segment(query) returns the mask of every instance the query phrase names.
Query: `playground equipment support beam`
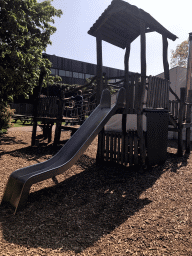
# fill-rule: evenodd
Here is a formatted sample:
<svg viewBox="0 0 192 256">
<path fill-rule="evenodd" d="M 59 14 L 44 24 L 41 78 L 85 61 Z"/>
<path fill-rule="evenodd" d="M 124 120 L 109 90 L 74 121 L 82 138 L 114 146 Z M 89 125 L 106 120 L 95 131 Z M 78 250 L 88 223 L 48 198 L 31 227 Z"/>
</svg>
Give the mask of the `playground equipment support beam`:
<svg viewBox="0 0 192 256">
<path fill-rule="evenodd" d="M 97 60 L 97 80 L 96 97 L 96 103 L 97 107 L 99 105 L 102 92 L 103 88 L 103 83 L 102 60 L 102 42 L 101 33 L 98 33 L 96 37 L 96 42 Z M 103 136 L 104 138 L 104 129 L 102 129 L 98 135 L 98 146 L 97 159 L 97 163 L 101 162 L 102 160 L 103 142 L 104 144 Z"/>
<path fill-rule="evenodd" d="M 126 112 L 127 114 L 127 110 L 129 103 L 129 99 L 130 101 L 129 97 L 132 95 L 129 95 L 128 90 L 129 92 L 128 88 L 129 90 L 128 86 L 129 88 L 129 62 L 130 52 L 131 44 L 128 40 L 126 46 L 126 50 L 124 58 L 124 64 L 125 74 L 124 87 L 126 90 Z"/>
<path fill-rule="evenodd" d="M 191 133 L 190 126 L 186 128 L 186 153 L 188 153 L 189 155 L 190 151 L 190 135 Z M 191 102 L 188 101 L 189 104 L 187 104 L 186 119 L 186 123 L 191 124 L 191 112 L 192 100 L 189 101 Z M 192 90 L 188 90 L 188 99 L 192 99 Z"/>
<path fill-rule="evenodd" d="M 101 35 L 99 32 L 96 38 L 96 42 L 97 58 L 97 84 L 96 101 L 97 105 L 99 105 L 101 94 L 103 89 L 102 74 L 103 73 L 102 70 L 102 40 Z"/>
<path fill-rule="evenodd" d="M 126 91 L 126 110 L 124 114 L 122 116 L 122 148 L 121 161 L 122 165 L 124 161 L 125 143 L 126 125 L 126 124 L 128 109 L 130 102 L 130 96 L 132 96 L 129 92 L 129 66 L 130 48 L 131 48 L 130 43 L 131 45 L 130 41 L 127 41 L 126 48 L 126 50 L 124 58 L 124 68 L 125 72 L 124 87 Z"/>
<path fill-rule="evenodd" d="M 169 82 L 170 78 L 169 70 L 168 55 L 168 42 L 167 37 L 163 35 L 162 37 L 163 45 L 163 58 L 164 74 L 164 78 L 168 80 Z M 175 96 L 176 100 L 178 100 L 180 103 L 180 99 L 177 94 L 173 91 L 171 87 L 169 85 L 169 91 Z"/>
<path fill-rule="evenodd" d="M 192 90 L 191 85 L 192 81 L 191 81 L 192 65 L 192 33 L 189 33 L 189 41 L 188 56 L 187 72 L 186 81 L 186 98 L 187 102 L 188 102 L 188 98 L 190 102 L 190 97 L 189 97 L 188 92 L 191 88 Z"/>
<path fill-rule="evenodd" d="M 41 67 L 41 69 L 39 79 L 38 90 L 36 95 L 35 96 L 34 104 L 32 105 L 34 106 L 33 111 L 33 117 L 34 115 L 33 122 L 33 127 L 32 136 L 31 145 L 34 146 L 35 144 L 36 137 L 37 125 L 37 119 L 36 121 L 37 114 L 37 110 L 38 100 L 40 96 L 42 88 L 44 78 L 46 74 L 45 67 Z"/>
<path fill-rule="evenodd" d="M 138 135 L 140 139 L 140 145 L 141 163 L 143 165 L 145 165 L 145 147 L 143 131 L 143 108 L 144 96 L 146 84 L 146 38 L 145 33 L 146 29 L 146 25 L 143 21 L 141 15 L 140 25 L 140 29 L 141 37 L 140 41 L 141 45 L 141 84 L 138 93 L 138 106 L 137 123 L 137 127 Z"/>
<path fill-rule="evenodd" d="M 180 101 L 180 106 L 178 120 L 178 130 L 179 128 L 178 135 L 178 152 L 177 152 L 179 156 L 182 156 L 183 154 L 183 140 L 182 135 L 183 129 L 182 125 L 185 113 L 185 103 L 184 103 L 186 95 L 186 90 L 180 90 L 181 94 L 180 97 L 181 103 Z"/>
<path fill-rule="evenodd" d="M 169 72 L 169 68 L 168 57 L 167 59 L 168 55 L 168 44 L 167 37 L 163 35 L 162 37 L 163 43 L 163 58 L 164 74 L 164 78 L 168 80 L 170 80 Z"/>
</svg>

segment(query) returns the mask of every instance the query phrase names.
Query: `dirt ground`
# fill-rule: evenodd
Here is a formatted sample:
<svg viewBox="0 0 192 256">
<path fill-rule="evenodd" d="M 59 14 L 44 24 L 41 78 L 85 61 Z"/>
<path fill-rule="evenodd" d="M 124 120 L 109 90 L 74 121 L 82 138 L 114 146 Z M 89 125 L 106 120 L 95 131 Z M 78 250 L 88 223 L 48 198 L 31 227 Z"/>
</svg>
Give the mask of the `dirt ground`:
<svg viewBox="0 0 192 256">
<path fill-rule="evenodd" d="M 0 239 L 0 255 L 111 255 L 184 255 L 188 256 L 192 255 L 192 154 L 181 157 L 176 157 L 177 145 L 174 141 L 169 141 L 168 158 L 164 165 L 155 167 L 149 171 L 140 174 L 136 168 L 125 168 L 118 166 L 96 165 L 96 158 L 97 140 L 96 138 L 76 164 L 65 173 L 57 177 L 59 184 L 55 185 L 51 179 L 32 186 L 26 208 L 13 216 L 13 209 L 4 206 L 0 206 L 0 220 L 1 224 Z M 4 189 L 10 174 L 16 169 L 44 161 L 54 155 L 59 148 L 54 149 L 52 145 L 43 140 L 39 131 L 39 146 L 30 147 L 31 139 L 31 131 L 17 128 L 9 130 L 7 134 L 0 137 L 0 198 L 2 198 Z M 62 146 L 70 136 L 70 132 L 62 132 Z"/>
</svg>

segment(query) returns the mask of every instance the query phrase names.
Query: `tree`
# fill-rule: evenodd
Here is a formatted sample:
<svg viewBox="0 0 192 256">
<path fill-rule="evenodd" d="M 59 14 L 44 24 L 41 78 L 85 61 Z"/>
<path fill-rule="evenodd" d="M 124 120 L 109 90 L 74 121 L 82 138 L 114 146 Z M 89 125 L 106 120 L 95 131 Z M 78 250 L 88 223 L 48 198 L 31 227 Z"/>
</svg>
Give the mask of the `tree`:
<svg viewBox="0 0 192 256">
<path fill-rule="evenodd" d="M 54 8 L 51 4 L 52 0 L 48 0 L 38 3 L 37 0 L 1 0 L 0 15 L 0 104 L 5 105 L 10 97 L 20 95 L 27 95 L 32 93 L 34 86 L 38 85 L 40 73 L 44 69 L 44 74 L 50 81 L 50 72 L 51 62 L 47 59 L 42 57 L 42 53 L 46 48 L 48 44 L 51 44 L 50 37 L 57 29 L 52 25 L 54 22 L 54 17 L 61 17 L 62 11 Z"/>
<path fill-rule="evenodd" d="M 183 41 L 181 44 L 177 45 L 175 52 L 173 49 L 171 52 L 171 66 L 172 68 L 177 66 L 186 67 L 187 67 L 188 50 L 188 41 L 186 40 L 187 41 Z"/>
</svg>

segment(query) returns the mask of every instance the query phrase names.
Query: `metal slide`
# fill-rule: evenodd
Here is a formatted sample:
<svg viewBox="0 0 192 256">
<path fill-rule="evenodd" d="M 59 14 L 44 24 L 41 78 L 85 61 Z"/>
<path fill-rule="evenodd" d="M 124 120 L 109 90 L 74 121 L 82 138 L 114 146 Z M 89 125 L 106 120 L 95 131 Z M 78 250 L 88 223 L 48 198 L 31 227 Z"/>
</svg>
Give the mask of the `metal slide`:
<svg viewBox="0 0 192 256">
<path fill-rule="evenodd" d="M 117 96 L 116 104 L 111 107 L 111 96 L 109 90 L 104 90 L 102 94 L 100 103 L 98 106 L 75 133 L 60 150 L 57 154 L 50 159 L 44 162 L 20 169 L 13 172 L 10 176 L 7 184 L 5 190 L 3 198 L 1 203 L 8 202 L 15 207 L 15 214 L 18 209 L 23 207 L 26 203 L 31 186 L 36 183 L 47 179 L 52 178 L 62 173 L 71 167 L 78 159 L 83 153 L 96 136 L 102 129 L 108 121 L 116 112 L 118 108 L 124 107 L 124 101 L 125 89 L 121 88 Z"/>
</svg>

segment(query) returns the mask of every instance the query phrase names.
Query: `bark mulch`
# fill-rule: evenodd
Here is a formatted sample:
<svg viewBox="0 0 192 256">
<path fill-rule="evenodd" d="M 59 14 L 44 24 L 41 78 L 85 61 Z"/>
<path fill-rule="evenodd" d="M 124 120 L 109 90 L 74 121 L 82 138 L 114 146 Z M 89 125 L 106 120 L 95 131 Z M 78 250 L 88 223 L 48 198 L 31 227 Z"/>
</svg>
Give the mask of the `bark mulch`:
<svg viewBox="0 0 192 256">
<path fill-rule="evenodd" d="M 181 157 L 176 156 L 177 146 L 175 141 L 169 141 L 167 161 L 161 166 L 156 166 L 142 174 L 135 168 L 123 168 L 122 166 L 96 165 L 97 138 L 96 138 L 76 164 L 65 173 L 57 177 L 59 184 L 55 185 L 51 179 L 32 186 L 26 207 L 14 216 L 12 208 L 0 206 L 0 220 L 1 224 L 0 239 L 0 255 L 111 255 L 183 255 L 192 256 L 192 155 L 185 155 Z M 19 128 L 10 130 L 0 137 L 0 198 L 2 198 L 3 192 L 9 176 L 16 169 L 44 161 L 53 156 L 60 148 L 55 149 L 43 139 L 38 131 L 39 141 L 39 146 L 30 147 L 31 139 L 31 131 L 23 131 Z M 62 146 L 70 136 L 70 132 L 62 132 Z"/>
</svg>

